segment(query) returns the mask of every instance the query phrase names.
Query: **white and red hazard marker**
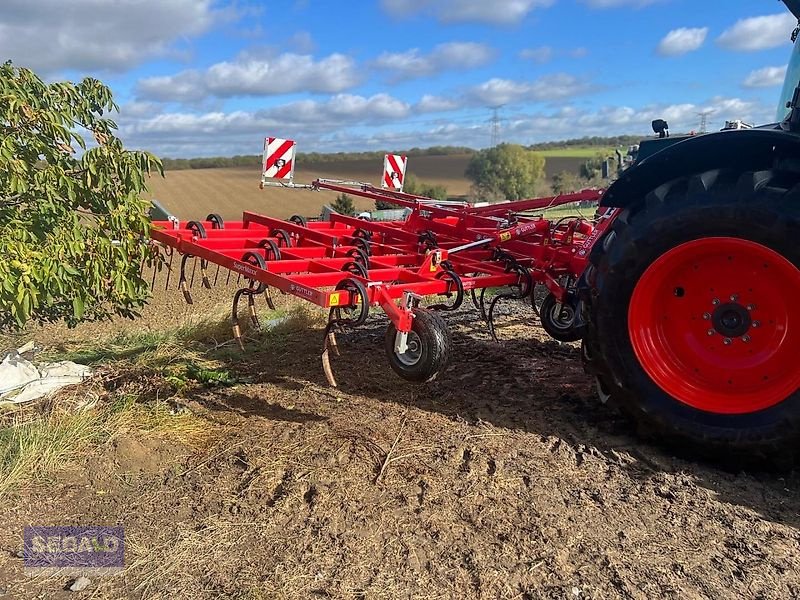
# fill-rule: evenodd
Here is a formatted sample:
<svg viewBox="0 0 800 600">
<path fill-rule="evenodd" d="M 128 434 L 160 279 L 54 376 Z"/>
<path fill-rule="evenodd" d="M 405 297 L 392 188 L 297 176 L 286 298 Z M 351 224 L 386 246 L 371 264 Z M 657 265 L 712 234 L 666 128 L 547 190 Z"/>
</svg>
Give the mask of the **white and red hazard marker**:
<svg viewBox="0 0 800 600">
<path fill-rule="evenodd" d="M 296 143 L 292 140 L 269 137 L 265 139 L 262 169 L 262 181 L 267 182 L 271 181 L 292 182 L 294 173 Z"/>
<path fill-rule="evenodd" d="M 386 154 L 384 164 L 384 175 L 381 184 L 382 188 L 401 192 L 404 184 L 407 164 L 407 156 Z"/>
</svg>

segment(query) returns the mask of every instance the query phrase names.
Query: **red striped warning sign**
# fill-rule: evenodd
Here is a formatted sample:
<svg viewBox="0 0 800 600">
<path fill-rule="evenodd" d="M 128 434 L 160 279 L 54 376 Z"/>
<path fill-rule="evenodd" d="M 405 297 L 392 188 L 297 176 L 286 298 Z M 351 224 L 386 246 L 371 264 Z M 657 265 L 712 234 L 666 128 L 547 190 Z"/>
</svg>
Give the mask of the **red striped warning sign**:
<svg viewBox="0 0 800 600">
<path fill-rule="evenodd" d="M 271 180 L 279 180 L 291 182 L 293 180 L 295 152 L 296 146 L 295 141 L 269 137 L 265 139 L 263 159 L 262 179 L 266 181 Z"/>
<path fill-rule="evenodd" d="M 407 164 L 407 157 L 402 155 L 396 155 L 386 154 L 384 164 L 384 175 L 380 186 L 385 189 L 390 189 L 396 191 L 402 191 L 404 183 Z"/>
</svg>

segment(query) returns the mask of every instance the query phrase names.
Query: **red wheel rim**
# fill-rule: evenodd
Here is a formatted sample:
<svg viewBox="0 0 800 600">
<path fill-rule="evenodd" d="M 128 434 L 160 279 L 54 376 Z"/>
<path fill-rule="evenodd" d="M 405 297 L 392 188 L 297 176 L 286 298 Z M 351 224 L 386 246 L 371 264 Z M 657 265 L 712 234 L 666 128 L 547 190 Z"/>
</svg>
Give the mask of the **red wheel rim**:
<svg viewBox="0 0 800 600">
<path fill-rule="evenodd" d="M 628 313 L 628 330 L 635 354 L 645 371 L 660 388 L 678 401 L 700 410 L 722 414 L 741 414 L 759 411 L 778 404 L 800 388 L 800 270 L 780 254 L 761 244 L 737 238 L 717 237 L 690 241 L 669 250 L 648 267 L 635 287 Z"/>
</svg>

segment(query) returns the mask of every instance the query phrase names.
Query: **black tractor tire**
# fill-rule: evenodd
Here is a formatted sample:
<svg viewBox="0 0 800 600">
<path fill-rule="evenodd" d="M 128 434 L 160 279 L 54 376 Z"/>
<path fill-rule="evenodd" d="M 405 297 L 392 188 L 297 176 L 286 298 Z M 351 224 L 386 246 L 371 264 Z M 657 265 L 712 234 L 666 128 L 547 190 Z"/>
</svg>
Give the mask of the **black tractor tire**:
<svg viewBox="0 0 800 600">
<path fill-rule="evenodd" d="M 577 327 L 577 301 L 573 302 L 573 298 L 570 296 L 567 302 L 557 308 L 557 302 L 554 294 L 548 294 L 545 298 L 539 310 L 541 323 L 546 332 L 553 338 L 561 342 L 573 342 L 581 340 L 583 336 L 583 332 L 581 328 Z"/>
<path fill-rule="evenodd" d="M 728 372 L 731 378 L 707 393 L 723 392 L 724 402 L 708 408 L 677 398 L 656 383 L 637 356 L 632 337 L 644 328 L 629 329 L 629 310 L 656 315 L 655 328 L 660 327 L 658 319 L 673 319 L 656 301 L 642 312 L 630 304 L 637 286 L 653 263 L 682 245 L 691 244 L 694 252 L 698 240 L 712 242 L 734 238 L 757 244 L 778 255 L 791 277 L 770 278 L 770 274 L 784 271 L 753 271 L 753 277 L 742 276 L 732 287 L 765 277 L 767 287 L 778 285 L 777 281 L 797 281 L 791 268 L 800 269 L 800 174 L 778 171 L 738 172 L 716 170 L 674 180 L 651 191 L 643 200 L 623 210 L 606 235 L 594 246 L 581 288 L 587 325 L 583 351 L 585 367 L 596 376 L 600 398 L 618 407 L 638 424 L 639 432 L 678 444 L 680 454 L 686 451 L 741 466 L 755 464 L 783 469 L 791 465 L 800 444 L 800 390 L 777 393 L 777 399 L 766 407 L 731 411 L 721 407 L 730 406 L 736 389 L 725 387 L 745 371 Z M 709 328 L 708 335 L 729 346 L 749 341 L 746 336 L 732 339 Z M 686 316 L 675 321 L 678 333 L 699 325 Z M 662 279 L 664 302 L 673 302 L 665 294 L 674 279 Z M 692 296 L 693 290 L 674 287 L 675 297 Z M 702 328 L 709 320 L 713 306 L 708 313 L 696 316 Z M 703 268 L 703 255 L 686 272 Z M 714 383 L 725 370 L 711 371 Z M 706 294 L 705 286 L 698 283 L 694 287 Z"/>
<path fill-rule="evenodd" d="M 395 350 L 395 340 L 397 331 L 394 324 L 390 323 L 385 334 L 385 349 L 391 368 L 402 378 L 408 381 L 422 383 L 433 381 L 447 365 L 450 359 L 452 347 L 452 340 L 450 332 L 443 318 L 438 314 L 429 310 L 418 308 L 414 310 L 411 332 L 409 334 L 409 350 L 403 355 L 399 355 Z"/>
</svg>

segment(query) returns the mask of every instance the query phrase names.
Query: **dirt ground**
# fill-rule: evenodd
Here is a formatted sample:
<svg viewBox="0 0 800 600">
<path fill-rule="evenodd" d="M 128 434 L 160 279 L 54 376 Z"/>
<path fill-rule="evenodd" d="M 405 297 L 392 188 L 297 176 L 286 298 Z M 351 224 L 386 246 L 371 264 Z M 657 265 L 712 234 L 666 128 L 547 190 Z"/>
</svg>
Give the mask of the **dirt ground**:
<svg viewBox="0 0 800 600">
<path fill-rule="evenodd" d="M 55 480 L 4 499 L 0 529 L 0 599 L 15 598 L 420 598 L 792 598 L 800 596 L 800 488 L 796 474 L 731 473 L 681 457 L 635 437 L 627 421 L 599 402 L 589 378 L 582 371 L 577 348 L 548 341 L 529 308 L 517 304 L 499 319 L 500 344 L 493 343 L 473 309 L 448 315 L 456 343 L 452 365 L 439 380 L 421 387 L 403 382 L 388 369 L 383 350 L 384 320 L 375 316 L 364 329 L 340 336 L 343 354 L 333 361 L 341 389 L 328 388 L 319 363 L 321 329 L 291 331 L 275 338 L 274 346 L 233 356 L 229 366 L 247 382 L 221 389 L 194 388 L 171 400 L 202 416 L 219 435 L 212 447 L 200 452 L 154 439 L 122 436 Z M 18 553 L 24 524 L 121 524 L 126 530 L 126 569 L 119 575 L 95 578 L 83 593 L 64 591 L 69 577 L 25 577 Z M 186 314 L 163 304 L 147 311 L 169 322 Z"/>
</svg>

